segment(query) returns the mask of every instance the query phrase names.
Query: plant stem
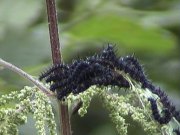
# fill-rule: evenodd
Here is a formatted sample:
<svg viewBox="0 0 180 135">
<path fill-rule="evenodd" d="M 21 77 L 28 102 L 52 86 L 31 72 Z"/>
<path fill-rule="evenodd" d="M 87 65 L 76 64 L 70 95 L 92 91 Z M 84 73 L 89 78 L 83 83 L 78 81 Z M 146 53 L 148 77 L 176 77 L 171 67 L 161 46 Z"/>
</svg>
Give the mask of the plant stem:
<svg viewBox="0 0 180 135">
<path fill-rule="evenodd" d="M 48 90 L 48 89 L 37 80 L 33 78 L 33 77 L 17 67 L 12 64 L 7 62 L 0 58 L 0 65 L 1 65 L 6 68 L 12 70 L 12 71 L 17 73 L 21 76 L 28 80 L 38 87 L 39 89 L 40 90 L 48 96 L 52 96 L 56 95 L 54 94 Z"/>
<path fill-rule="evenodd" d="M 60 47 L 58 31 L 57 21 L 56 14 L 56 9 L 55 0 L 46 0 L 47 10 L 48 19 L 49 29 L 50 39 L 51 45 L 52 57 L 53 63 L 54 65 L 62 63 L 61 62 L 61 56 Z M 68 110 L 68 105 L 63 104 L 59 101 L 58 100 L 59 106 L 59 111 L 60 123 L 61 135 L 71 135 L 71 131 L 70 120 Z"/>
</svg>

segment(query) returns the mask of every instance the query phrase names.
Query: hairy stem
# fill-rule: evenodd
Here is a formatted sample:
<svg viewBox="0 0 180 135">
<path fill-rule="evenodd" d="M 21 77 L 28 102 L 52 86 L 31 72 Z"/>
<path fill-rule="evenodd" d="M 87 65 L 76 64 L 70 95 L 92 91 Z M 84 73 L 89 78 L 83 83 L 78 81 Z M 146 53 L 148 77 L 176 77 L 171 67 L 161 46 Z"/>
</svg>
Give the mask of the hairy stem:
<svg viewBox="0 0 180 135">
<path fill-rule="evenodd" d="M 57 20 L 56 15 L 56 11 L 55 0 L 46 0 L 47 10 L 48 19 L 49 29 L 50 39 L 52 55 L 53 64 L 55 65 L 61 63 L 61 56 L 60 47 L 58 31 Z M 61 135 L 69 135 L 71 134 L 71 130 L 70 121 L 68 110 L 68 105 L 63 104 L 59 101 L 58 100 L 59 106 L 59 111 L 60 123 Z"/>
<path fill-rule="evenodd" d="M 39 89 L 40 90 L 48 96 L 52 96 L 55 95 L 51 92 L 43 85 L 37 80 L 35 79 L 30 75 L 25 72 L 12 64 L 7 62 L 0 58 L 0 65 L 8 69 L 12 70 L 12 71 L 17 73 L 21 76 L 28 80 L 38 87 Z"/>
</svg>

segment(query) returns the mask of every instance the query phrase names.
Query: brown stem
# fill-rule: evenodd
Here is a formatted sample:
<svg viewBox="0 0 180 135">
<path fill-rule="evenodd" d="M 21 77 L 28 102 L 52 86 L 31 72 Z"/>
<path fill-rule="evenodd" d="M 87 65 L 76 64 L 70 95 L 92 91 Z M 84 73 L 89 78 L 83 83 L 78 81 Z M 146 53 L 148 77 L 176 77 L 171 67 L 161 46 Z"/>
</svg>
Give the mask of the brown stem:
<svg viewBox="0 0 180 135">
<path fill-rule="evenodd" d="M 60 44 L 59 42 L 57 21 L 56 14 L 56 9 L 55 0 L 46 0 L 47 10 L 48 18 L 49 30 L 51 46 L 52 56 L 53 63 L 54 65 L 62 63 L 61 62 Z M 71 135 L 71 131 L 70 120 L 68 110 L 68 105 L 62 104 L 59 100 L 59 109 L 60 125 L 61 135 Z"/>
<path fill-rule="evenodd" d="M 17 73 L 21 76 L 28 80 L 33 84 L 37 86 L 39 89 L 37 90 L 40 90 L 45 94 L 48 96 L 55 96 L 55 94 L 51 92 L 43 85 L 37 80 L 35 79 L 30 75 L 25 72 L 19 68 L 12 64 L 7 62 L 0 58 L 0 65 L 12 71 Z"/>
</svg>

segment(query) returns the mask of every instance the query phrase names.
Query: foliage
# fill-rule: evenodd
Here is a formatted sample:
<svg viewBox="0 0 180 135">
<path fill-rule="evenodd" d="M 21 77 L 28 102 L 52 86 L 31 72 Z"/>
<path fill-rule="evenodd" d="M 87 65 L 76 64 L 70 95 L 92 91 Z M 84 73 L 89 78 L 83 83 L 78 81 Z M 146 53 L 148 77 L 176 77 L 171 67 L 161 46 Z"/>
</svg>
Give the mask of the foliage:
<svg viewBox="0 0 180 135">
<path fill-rule="evenodd" d="M 26 86 L 20 91 L 14 91 L 7 95 L 2 95 L 0 99 L 0 104 L 1 108 L 0 111 L 0 119 L 1 123 L 0 126 L 1 127 L 0 134 L 5 135 L 3 134 L 10 135 L 17 135 L 18 133 L 18 126 L 26 123 L 27 121 L 27 116 L 30 112 L 33 116 L 36 121 L 35 126 L 38 130 L 38 134 L 41 135 L 45 135 L 48 128 L 49 133 L 52 135 L 56 135 L 56 125 L 54 119 L 54 113 L 53 115 L 51 104 L 49 99 L 41 92 L 35 87 L 30 87 Z M 15 106 L 9 103 L 16 102 Z"/>
<path fill-rule="evenodd" d="M 109 111 L 109 115 L 116 127 L 119 135 L 127 135 L 128 129 L 129 124 L 125 122 L 128 115 L 133 121 L 137 122 L 148 135 L 155 135 L 153 134 L 162 135 L 172 135 L 173 129 L 178 126 L 174 126 L 180 124 L 174 119 L 168 124 L 162 125 L 155 121 L 150 114 L 152 114 L 150 104 L 148 101 L 148 97 L 159 98 L 153 94 L 147 89 L 142 89 L 138 83 L 132 84 L 131 80 L 128 79 L 131 84 L 131 87 L 127 89 L 120 89 L 117 87 L 111 88 L 113 87 L 101 87 L 93 86 L 84 92 L 77 95 L 70 94 L 64 102 L 65 104 L 68 103 L 72 105 L 77 101 L 82 101 L 83 103 L 81 107 L 78 111 L 79 115 L 83 117 L 86 113 L 91 101 L 94 96 L 98 96 L 101 100 L 101 101 L 105 108 Z M 23 90 L 19 91 L 14 91 L 8 95 L 3 95 L 0 99 L 1 110 L 0 108 L 1 131 L 0 134 L 18 134 L 18 126 L 26 123 L 27 119 L 27 114 L 32 113 L 36 123 L 35 125 L 38 130 L 39 135 L 47 134 L 46 131 L 46 125 L 51 135 L 56 135 L 56 127 L 52 110 L 50 103 L 50 101 L 42 92 L 38 91 L 36 87 L 28 87 L 26 86 Z M 18 100 L 18 102 L 15 107 L 11 105 L 9 107 L 7 106 L 10 102 Z M 125 90 L 125 94 L 120 94 L 116 93 L 116 92 L 123 91 Z M 159 102 L 157 107 L 161 108 L 161 103 Z M 116 90 L 115 94 L 113 91 Z"/>
<path fill-rule="evenodd" d="M 119 134 L 120 135 L 127 135 L 127 129 L 129 124 L 125 122 L 127 117 L 127 116 L 132 118 L 131 119 L 139 124 L 146 133 L 148 135 L 155 135 L 153 134 L 162 135 L 172 135 L 173 131 L 173 128 L 175 128 L 180 124 L 175 120 L 172 120 L 169 124 L 165 125 L 161 125 L 153 119 L 151 115 L 149 114 L 152 114 L 150 104 L 148 101 L 148 97 L 158 98 L 157 97 L 157 96 L 153 94 L 147 89 L 142 89 L 138 83 L 134 84 L 136 85 L 132 85 L 130 89 L 126 89 L 125 95 L 121 95 L 113 92 L 113 88 L 119 91 L 124 91 L 123 89 L 108 87 L 104 87 L 98 88 L 100 87 L 93 86 L 84 92 L 77 95 L 78 96 L 72 95 L 72 94 L 68 96 L 66 102 L 72 104 L 76 101 L 82 101 L 83 103 L 82 107 L 80 108 L 78 112 L 80 116 L 84 116 L 87 112 L 87 110 L 93 97 L 96 96 L 101 99 L 101 101 L 105 108 L 109 111 L 109 115 L 115 125 L 116 128 Z M 159 103 L 158 103 L 160 108 L 162 107 L 160 101 Z M 177 125 L 177 126 L 174 126 L 174 124 Z"/>
<path fill-rule="evenodd" d="M 66 65 L 62 64 L 53 66 L 41 75 L 40 79 L 46 78 L 46 83 L 51 80 L 55 81 L 53 85 L 52 83 L 49 89 L 54 91 L 53 87 L 60 83 L 58 81 L 62 81 L 66 80 L 68 83 L 69 89 L 71 84 L 75 90 L 71 91 L 63 88 L 62 91 L 56 90 L 56 95 L 55 97 L 65 104 L 69 103 L 72 107 L 76 101 L 81 101 L 83 106 L 78 110 L 80 117 L 85 115 L 93 97 L 98 96 L 101 100 L 103 105 L 110 113 L 109 115 L 115 125 L 117 130 L 120 135 L 127 135 L 128 131 L 128 125 L 125 118 L 129 117 L 141 126 L 144 131 L 149 135 L 170 135 L 174 134 L 179 135 L 179 130 L 176 128 L 180 125 L 179 120 L 179 113 L 168 99 L 166 94 L 158 88 L 157 90 L 148 80 L 144 74 L 143 70 L 137 59 L 132 56 L 122 57 L 118 59 L 113 50 L 113 46 L 109 45 L 100 54 L 87 58 L 86 62 L 82 61 L 75 62 L 71 69 Z M 15 91 L 7 95 L 3 95 L 0 99 L 0 106 L 2 106 L 0 110 L 1 130 L 0 134 L 18 134 L 18 126 L 26 122 L 28 113 L 32 113 L 36 122 L 35 124 L 39 135 L 46 135 L 48 128 L 49 134 L 56 135 L 56 125 L 54 120 L 54 116 L 50 102 L 50 99 L 35 87 L 26 87 L 19 92 Z M 91 86 L 88 91 L 86 87 L 81 87 L 84 89 L 75 89 L 76 85 L 85 85 L 80 80 L 79 84 L 71 77 L 60 80 L 57 81 L 57 77 L 62 77 L 73 74 L 76 79 L 82 79 L 84 74 L 85 82 L 92 80 L 96 80 L 96 86 Z M 106 67 L 110 73 L 118 72 L 112 76 L 103 72 L 99 75 L 96 69 L 98 67 L 107 72 Z M 62 67 L 62 71 L 58 74 L 65 72 L 67 75 L 62 74 L 59 76 L 54 76 L 54 71 Z M 108 81 L 105 80 L 109 78 L 100 79 L 104 82 L 99 81 L 95 78 L 102 77 L 102 74 L 107 77 L 108 75 L 112 78 Z M 87 68 L 83 69 L 85 62 L 87 66 L 91 66 L 91 72 L 87 71 Z M 14 100 L 18 103 L 14 106 L 8 106 L 8 104 Z M 164 115 L 163 122 L 156 119 L 157 113 L 159 118 Z M 69 74 L 66 70 L 75 71 L 73 73 Z M 123 77 L 127 82 L 125 86 L 122 79 Z M 80 68 L 82 70 L 82 74 L 77 74 Z M 168 117 L 165 112 L 167 109 L 170 115 Z M 148 99 L 154 99 L 155 105 Z M 89 65 L 88 61 L 90 61 L 96 62 Z M 122 94 L 122 89 L 127 90 Z M 128 66 L 127 70 L 127 62 L 130 62 Z M 115 81 L 113 78 L 120 79 Z M 121 83 L 117 86 L 119 80 L 120 81 Z M 103 63 L 104 67 L 99 63 Z M 116 88 L 117 92 L 113 92 Z M 87 77 L 89 73 L 91 76 Z M 116 78 L 118 76 L 122 78 Z M 71 83 L 67 80 L 71 80 Z M 108 59 L 110 63 L 108 63 Z M 164 120 L 168 118 L 168 120 Z"/>
<path fill-rule="evenodd" d="M 90 53 L 96 51 L 100 48 L 99 42 L 112 42 L 116 44 L 120 54 L 135 53 L 149 69 L 147 69 L 150 77 L 160 85 L 166 88 L 173 98 L 175 104 L 179 105 L 179 94 L 173 95 L 173 90 L 178 92 L 179 86 L 179 59 L 179 24 L 179 10 L 180 4 L 179 0 L 127 0 L 114 0 L 110 1 L 102 0 L 77 0 L 58 0 L 58 15 L 61 26 L 61 39 L 63 58 L 64 61 L 69 61 L 76 56 L 86 55 Z M 47 22 L 45 15 L 45 5 L 43 0 L 14 0 L 0 0 L 0 57 L 20 66 L 30 74 L 37 76 L 44 66 L 45 67 L 50 62 L 49 39 L 48 35 Z M 12 90 L 18 90 L 29 83 L 15 75 L 4 70 L 0 67 L 0 94 L 7 94 Z M 76 129 L 81 130 L 82 134 L 87 134 L 87 131 L 82 129 Z M 90 133 L 95 132 L 99 127 L 94 128 Z M 97 114 L 96 108 L 92 108 L 92 111 Z M 12 103 L 5 107 L 14 106 L 14 103 Z M 104 135 L 104 129 L 100 132 Z"/>
</svg>

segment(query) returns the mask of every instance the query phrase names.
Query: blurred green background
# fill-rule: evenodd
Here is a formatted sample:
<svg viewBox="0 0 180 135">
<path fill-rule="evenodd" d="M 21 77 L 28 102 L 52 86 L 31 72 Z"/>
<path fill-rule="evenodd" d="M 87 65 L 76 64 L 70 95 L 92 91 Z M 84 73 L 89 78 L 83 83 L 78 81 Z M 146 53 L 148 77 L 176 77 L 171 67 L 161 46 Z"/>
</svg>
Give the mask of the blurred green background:
<svg viewBox="0 0 180 135">
<path fill-rule="evenodd" d="M 123 56 L 133 54 L 137 57 L 144 66 L 147 74 L 152 81 L 164 89 L 169 95 L 175 105 L 180 108 L 180 76 L 179 72 L 180 66 L 180 0 L 57 0 L 57 5 L 61 47 L 63 60 L 64 62 L 68 63 L 77 58 L 84 58 L 95 53 L 100 51 L 102 47 L 106 46 L 109 43 L 114 44 L 118 50 L 118 55 Z M 45 0 L 0 0 L 0 57 L 14 64 L 34 76 L 38 76 L 44 68 L 51 64 L 51 56 L 46 10 Z M 104 109 L 96 97 L 93 101 L 87 115 L 81 119 L 77 114 L 72 117 L 72 129 L 74 135 L 117 135 L 114 125 L 111 122 L 108 116 L 108 112 Z M 19 90 L 25 85 L 31 85 L 30 83 L 14 73 L 0 67 L 0 94 L 8 93 L 13 90 Z M 24 126 L 20 127 L 20 134 L 25 135 L 35 134 L 33 126 L 33 121 L 31 117 L 29 117 L 29 122 Z M 142 130 L 136 123 L 132 123 L 130 119 L 127 118 L 127 122 L 131 122 L 129 129 L 129 135 L 141 135 L 145 134 Z"/>
</svg>

